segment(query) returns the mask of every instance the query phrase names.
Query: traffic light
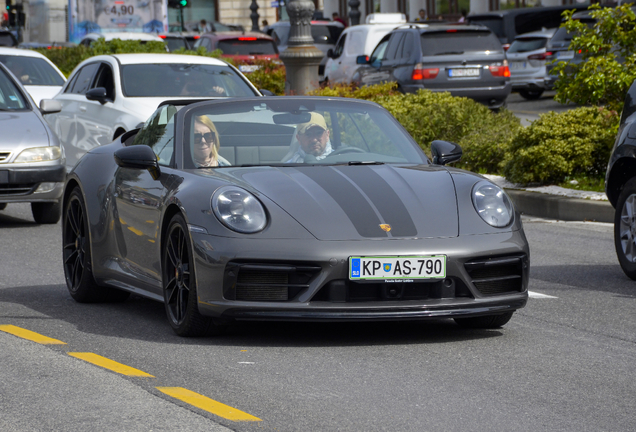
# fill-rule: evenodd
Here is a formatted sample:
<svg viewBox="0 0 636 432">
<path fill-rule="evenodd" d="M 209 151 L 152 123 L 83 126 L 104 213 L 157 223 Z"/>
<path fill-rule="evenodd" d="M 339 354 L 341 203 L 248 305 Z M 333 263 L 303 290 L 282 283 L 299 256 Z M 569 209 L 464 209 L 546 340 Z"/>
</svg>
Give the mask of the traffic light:
<svg viewBox="0 0 636 432">
<path fill-rule="evenodd" d="M 181 7 L 187 7 L 188 5 L 188 0 L 180 0 L 179 2 Z"/>
<path fill-rule="evenodd" d="M 6 10 L 9 11 L 12 9 L 12 0 L 6 0 Z"/>
<path fill-rule="evenodd" d="M 187 7 L 189 3 L 188 0 L 168 0 L 168 7 L 173 8 L 179 9 Z"/>
</svg>

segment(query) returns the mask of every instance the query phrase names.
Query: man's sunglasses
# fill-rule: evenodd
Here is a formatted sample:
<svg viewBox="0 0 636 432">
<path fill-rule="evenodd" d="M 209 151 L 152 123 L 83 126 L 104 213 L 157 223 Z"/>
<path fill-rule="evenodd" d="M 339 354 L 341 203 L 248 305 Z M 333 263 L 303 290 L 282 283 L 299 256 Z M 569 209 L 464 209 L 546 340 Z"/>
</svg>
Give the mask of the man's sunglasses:
<svg viewBox="0 0 636 432">
<path fill-rule="evenodd" d="M 216 141 L 215 138 L 215 134 L 210 132 L 204 134 L 198 133 L 194 133 L 194 142 L 197 144 L 203 143 L 202 142 L 203 137 L 207 143 L 213 143 Z"/>
</svg>

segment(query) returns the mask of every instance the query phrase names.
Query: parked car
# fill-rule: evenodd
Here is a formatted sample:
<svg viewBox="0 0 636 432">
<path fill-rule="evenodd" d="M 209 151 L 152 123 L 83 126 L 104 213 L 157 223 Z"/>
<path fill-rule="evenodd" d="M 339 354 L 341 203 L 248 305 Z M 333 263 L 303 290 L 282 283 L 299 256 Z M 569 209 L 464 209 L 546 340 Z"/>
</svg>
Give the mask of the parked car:
<svg viewBox="0 0 636 432">
<path fill-rule="evenodd" d="M 529 100 L 538 99 L 546 89 L 546 81 L 548 77 L 546 66 L 546 60 L 552 53 L 546 50 L 546 46 L 551 37 L 555 34 L 556 29 L 543 29 L 543 30 L 524 34 L 517 36 L 506 53 L 509 64 L 510 72 L 510 80 L 512 84 L 512 91 L 518 91 L 521 96 Z"/>
<path fill-rule="evenodd" d="M 167 32 L 169 33 L 157 34 L 166 44 L 170 52 L 173 52 L 181 48 L 185 48 L 187 50 L 193 50 L 196 40 L 200 38 L 200 34 L 197 32 Z"/>
<path fill-rule="evenodd" d="M 222 57 L 234 59 L 236 61 L 248 63 L 239 67 L 240 72 L 249 73 L 255 69 L 248 64 L 255 60 L 274 60 L 279 58 L 279 52 L 272 37 L 262 33 L 252 32 L 220 32 L 203 34 L 195 43 L 194 48 L 204 47 L 209 53 L 218 49 L 223 53 Z"/>
<path fill-rule="evenodd" d="M 469 97 L 494 109 L 502 107 L 511 91 L 510 74 L 505 54 L 496 36 L 486 27 L 481 26 L 433 25 L 406 24 L 397 28 L 382 38 L 370 57 L 362 55 L 357 58 L 358 63 L 363 65 L 355 73 L 352 80 L 356 85 L 369 85 L 384 82 L 397 82 L 399 90 L 406 93 L 416 92 L 419 88 L 434 91 L 447 91 L 456 96 Z"/>
<path fill-rule="evenodd" d="M 64 74 L 45 56 L 35 51 L 15 48 L 6 48 L 0 47 L 0 63 L 3 63 L 21 82 L 34 100 L 38 107 L 42 99 L 54 97 L 59 92 L 66 81 Z"/>
<path fill-rule="evenodd" d="M 50 101 L 38 108 L 25 89 L 5 65 L 0 64 L 0 145 L 0 211 L 10 203 L 30 203 L 34 221 L 40 224 L 53 224 L 59 221 L 61 214 L 61 200 L 66 173 L 64 152 L 57 137 L 51 130 L 40 112 L 48 113 L 59 111 L 60 105 L 55 101 Z"/>
<path fill-rule="evenodd" d="M 385 35 L 400 25 L 399 23 L 390 23 L 388 24 L 362 24 L 345 28 L 333 49 L 327 52 L 327 59 L 324 70 L 324 81 L 330 83 L 347 83 L 351 82 L 354 74 L 360 65 L 357 64 L 357 56 L 364 55 L 370 56 L 374 49 Z"/>
<path fill-rule="evenodd" d="M 582 4 L 576 3 L 577 4 L 541 7 L 528 7 L 512 9 L 505 9 L 468 15 L 466 19 L 468 24 L 487 26 L 495 33 L 506 51 L 517 35 L 541 30 L 543 28 L 558 28 L 562 22 L 562 13 L 566 10 L 575 10 L 580 11 L 588 8 L 589 3 Z"/>
<path fill-rule="evenodd" d="M 607 197 L 616 210 L 614 221 L 614 237 L 616 253 L 621 267 L 626 275 L 632 279 L 636 280 L 636 84 L 632 84 L 626 96 L 616 140 L 607 168 L 605 189 Z"/>
<path fill-rule="evenodd" d="M 74 47 L 78 45 L 74 43 L 66 41 L 42 42 L 36 42 L 32 41 L 30 42 L 23 42 L 19 43 L 18 48 L 31 49 L 60 49 L 70 47 Z"/>
<path fill-rule="evenodd" d="M 153 33 L 131 32 L 109 32 L 105 33 L 90 33 L 85 35 L 79 43 L 80 45 L 91 46 L 96 40 L 103 39 L 106 41 L 110 41 L 115 39 L 126 40 L 137 40 L 143 43 L 150 41 L 163 42 L 163 40 Z"/>
<path fill-rule="evenodd" d="M 18 41 L 17 39 L 12 32 L 8 30 L 4 30 L 0 29 L 0 46 L 13 47 L 18 46 Z"/>
<path fill-rule="evenodd" d="M 325 57 L 329 49 L 333 49 L 341 34 L 345 28 L 343 24 L 334 21 L 318 20 L 311 20 L 311 33 L 315 47 L 322 51 Z M 279 21 L 263 28 L 262 31 L 273 38 L 278 48 L 279 53 L 287 49 L 291 26 L 289 21 Z M 324 74 L 325 66 L 329 58 L 323 57 L 318 72 L 321 78 Z"/>
<path fill-rule="evenodd" d="M 69 174 L 65 189 L 62 234 L 64 273 L 70 294 L 76 301 L 123 300 L 132 292 L 164 303 L 169 323 L 179 336 L 192 336 L 221 330 L 223 325 L 238 320 L 325 321 L 373 321 L 453 318 L 459 325 L 475 328 L 495 328 L 504 325 L 528 299 L 529 250 L 521 219 L 503 190 L 478 174 L 443 166 L 462 157 L 458 145 L 434 140 L 431 162 L 415 141 L 385 109 L 372 102 L 350 99 L 285 96 L 273 98 L 231 99 L 161 106 L 139 130 L 128 132 L 109 145 L 90 151 Z M 214 155 L 219 164 L 197 166 L 198 154 Z M 301 150 L 306 156 L 298 161 L 295 157 Z"/>
<path fill-rule="evenodd" d="M 217 59 L 198 56 L 170 54 L 117 54 L 92 57 L 79 64 L 72 73 L 67 84 L 54 99 L 62 104 L 61 112 L 46 116 L 47 120 L 60 139 L 66 151 L 67 164 L 71 167 L 91 148 L 109 143 L 125 132 L 136 128 L 138 124 L 145 121 L 161 102 L 170 99 L 226 97 L 244 97 L 261 96 L 260 92 L 234 67 Z"/>
</svg>

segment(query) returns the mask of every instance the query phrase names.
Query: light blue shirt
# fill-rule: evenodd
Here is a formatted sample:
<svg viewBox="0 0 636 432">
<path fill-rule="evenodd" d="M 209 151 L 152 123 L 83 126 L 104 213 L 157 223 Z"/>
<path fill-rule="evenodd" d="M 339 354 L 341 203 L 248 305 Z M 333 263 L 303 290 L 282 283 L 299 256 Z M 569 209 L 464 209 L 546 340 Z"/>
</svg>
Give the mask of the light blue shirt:
<svg viewBox="0 0 636 432">
<path fill-rule="evenodd" d="M 305 159 L 307 155 L 299 146 L 298 150 L 284 163 L 304 163 Z M 333 151 L 329 140 L 326 145 L 325 150 L 321 156 L 315 156 L 316 160 L 322 160 L 327 156 Z"/>
</svg>

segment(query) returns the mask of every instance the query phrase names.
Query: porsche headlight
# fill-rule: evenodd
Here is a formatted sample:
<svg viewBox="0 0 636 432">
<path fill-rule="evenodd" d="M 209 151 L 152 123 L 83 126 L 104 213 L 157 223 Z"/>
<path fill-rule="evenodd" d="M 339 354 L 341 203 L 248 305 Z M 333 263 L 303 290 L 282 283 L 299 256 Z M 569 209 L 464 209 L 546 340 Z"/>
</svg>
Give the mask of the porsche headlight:
<svg viewBox="0 0 636 432">
<path fill-rule="evenodd" d="M 508 225 L 512 219 L 513 213 L 513 207 L 508 197 L 502 189 L 495 185 L 487 181 L 479 181 L 473 188 L 472 199 L 475 209 L 483 220 L 490 225 L 496 227 L 503 227 Z"/>
<path fill-rule="evenodd" d="M 260 231 L 265 228 L 267 221 L 267 217 L 264 209 L 259 200 L 246 190 L 232 186 L 227 186 L 219 189 L 215 192 L 212 198 L 212 208 L 216 216 L 224 225 L 233 230 L 242 233 L 254 233 Z"/>
<path fill-rule="evenodd" d="M 14 163 L 21 163 L 42 162 L 56 160 L 60 158 L 62 153 L 60 147 L 52 146 L 47 147 L 39 147 L 29 148 L 22 151 L 15 160 Z"/>
</svg>

